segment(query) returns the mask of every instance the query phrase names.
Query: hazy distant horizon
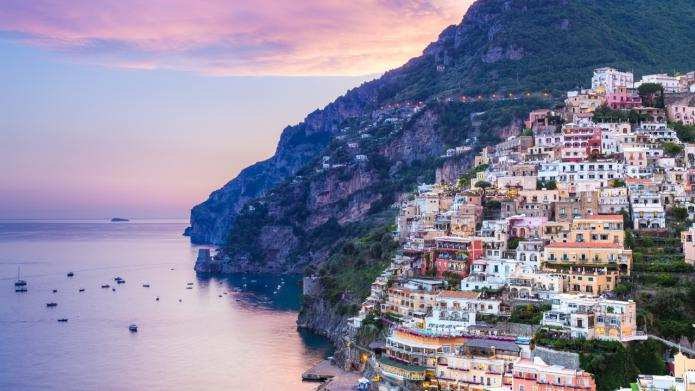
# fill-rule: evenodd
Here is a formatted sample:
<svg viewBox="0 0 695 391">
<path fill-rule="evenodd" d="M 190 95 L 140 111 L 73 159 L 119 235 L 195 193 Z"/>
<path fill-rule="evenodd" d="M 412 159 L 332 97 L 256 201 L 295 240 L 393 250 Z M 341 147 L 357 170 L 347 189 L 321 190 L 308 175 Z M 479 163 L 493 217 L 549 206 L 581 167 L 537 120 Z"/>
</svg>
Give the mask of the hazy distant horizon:
<svg viewBox="0 0 695 391">
<path fill-rule="evenodd" d="M 196 2 L 80 1 L 63 4 L 59 2 L 9 0 L 0 7 L 0 81 L 4 87 L 0 99 L 0 134 L 7 142 L 0 144 L 0 158 L 5 169 L 0 171 L 0 218 L 89 218 L 107 216 L 186 217 L 194 206 L 250 165 L 273 155 L 281 131 L 359 84 L 418 55 L 448 25 L 459 23 L 471 1 L 439 0 L 420 2 L 334 2 L 303 0 L 286 4 L 274 2 L 262 5 L 235 0 Z"/>
</svg>

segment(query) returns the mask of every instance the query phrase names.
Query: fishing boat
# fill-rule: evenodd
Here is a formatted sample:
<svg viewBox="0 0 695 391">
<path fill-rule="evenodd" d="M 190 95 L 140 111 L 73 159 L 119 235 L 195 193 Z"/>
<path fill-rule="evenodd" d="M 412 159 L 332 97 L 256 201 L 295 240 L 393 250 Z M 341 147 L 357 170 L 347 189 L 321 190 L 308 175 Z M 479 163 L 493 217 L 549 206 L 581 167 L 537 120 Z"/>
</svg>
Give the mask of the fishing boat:
<svg viewBox="0 0 695 391">
<path fill-rule="evenodd" d="M 53 289 L 52 291 L 53 293 L 57 293 L 58 290 L 57 289 Z"/>
<path fill-rule="evenodd" d="M 119 277 L 115 277 L 114 280 L 116 282 L 119 284 L 125 283 L 125 280 L 123 278 Z"/>
<path fill-rule="evenodd" d="M 68 322 L 68 319 L 66 318 L 61 318 L 56 321 L 60 322 Z"/>
<path fill-rule="evenodd" d="M 67 278 L 68 276 L 69 278 L 74 276 L 74 273 L 72 272 L 68 272 L 67 274 Z"/>
<path fill-rule="evenodd" d="M 101 288 L 105 288 L 105 289 L 110 287 L 110 285 L 108 284 L 103 284 L 102 283 Z"/>
<path fill-rule="evenodd" d="M 83 292 L 86 290 L 84 288 L 80 288 L 79 291 L 79 292 Z"/>
<path fill-rule="evenodd" d="M 138 330 L 138 326 L 135 324 L 131 324 L 129 327 L 129 331 L 133 332 L 137 332 Z"/>
<path fill-rule="evenodd" d="M 145 288 L 150 288 L 150 284 L 145 283 L 146 284 L 141 285 Z"/>
<path fill-rule="evenodd" d="M 57 305 L 57 303 L 53 302 L 49 302 L 51 303 L 46 303 L 46 307 L 56 307 Z"/>
</svg>

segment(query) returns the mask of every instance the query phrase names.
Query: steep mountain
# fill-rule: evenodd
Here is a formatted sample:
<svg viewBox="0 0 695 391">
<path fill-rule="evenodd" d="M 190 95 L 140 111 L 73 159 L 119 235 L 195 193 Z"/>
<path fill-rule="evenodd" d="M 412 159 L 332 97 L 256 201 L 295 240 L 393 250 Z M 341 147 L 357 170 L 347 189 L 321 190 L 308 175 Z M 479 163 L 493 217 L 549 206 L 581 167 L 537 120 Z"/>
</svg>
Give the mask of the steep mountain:
<svg viewBox="0 0 695 391">
<path fill-rule="evenodd" d="M 209 199 L 191 210 L 191 226 L 186 232 L 194 242 L 227 245 L 239 213 L 249 201 L 262 197 L 324 153 L 345 121 L 363 117 L 388 103 L 420 100 L 429 102 L 434 98 L 464 94 L 468 96 L 548 91 L 552 93 L 587 84 L 593 67 L 610 65 L 633 70 L 637 73 L 691 69 L 695 60 L 695 3 L 689 0 L 667 0 L 656 2 L 649 0 L 480 0 L 472 5 L 459 25 L 446 27 L 436 42 L 429 45 L 420 56 L 372 81 L 355 88 L 322 109 L 309 114 L 303 123 L 284 129 L 274 157 L 246 168 L 234 179 L 210 195 Z M 442 145 L 466 139 L 458 136 L 470 130 L 465 123 L 455 124 L 454 137 L 450 134 L 437 134 L 439 115 L 451 109 L 460 110 L 457 105 L 429 107 L 425 118 L 408 126 L 429 127 L 432 136 L 425 140 L 439 145 L 417 145 L 422 154 L 414 156 L 431 158 L 441 153 Z M 390 147 L 381 151 L 386 163 L 394 163 L 408 140 L 397 141 L 389 139 Z M 362 185 L 368 173 L 361 173 Z"/>
<path fill-rule="evenodd" d="M 394 215 L 391 205 L 421 182 L 453 181 L 470 166 L 473 155 L 483 147 L 520 132 L 522 120 L 531 109 L 559 104 L 562 91 L 588 85 L 594 67 L 611 66 L 632 70 L 637 74 L 695 69 L 695 2 L 689 0 L 480 0 L 472 5 L 459 25 L 447 27 L 422 55 L 370 82 L 361 85 L 306 118 L 304 122 L 284 129 L 275 156 L 248 168 L 192 211 L 189 233 L 193 241 L 223 245 L 224 259 L 195 265 L 202 272 L 260 271 L 280 273 L 301 272 L 319 276 L 311 296 L 306 296 L 298 324 L 337 338 L 345 327 L 345 321 L 368 292 L 370 281 L 385 268 L 394 246 L 388 231 Z M 448 149 L 463 146 L 471 148 L 453 157 L 443 157 Z"/>
</svg>

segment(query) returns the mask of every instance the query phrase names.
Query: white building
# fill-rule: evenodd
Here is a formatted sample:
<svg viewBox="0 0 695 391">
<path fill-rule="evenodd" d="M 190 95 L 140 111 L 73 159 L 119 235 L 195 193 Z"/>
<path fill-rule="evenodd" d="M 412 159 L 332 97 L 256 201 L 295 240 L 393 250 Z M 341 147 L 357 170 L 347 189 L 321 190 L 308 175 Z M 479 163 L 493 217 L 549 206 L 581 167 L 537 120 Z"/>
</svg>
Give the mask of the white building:
<svg viewBox="0 0 695 391">
<path fill-rule="evenodd" d="M 624 72 L 608 67 L 595 69 L 592 79 L 592 90 L 596 91 L 602 89 L 608 93 L 613 93 L 619 87 L 624 87 L 633 88 L 634 80 L 634 75 L 630 72 Z"/>
<path fill-rule="evenodd" d="M 630 197 L 630 201 L 632 212 L 633 227 L 635 230 L 646 229 L 663 229 L 666 227 L 665 220 L 665 212 L 659 195 L 661 194 L 647 190 L 631 191 Z"/>
<path fill-rule="evenodd" d="M 500 309 L 501 301 L 494 299 L 484 299 L 480 297 L 480 293 L 468 291 L 442 291 L 436 297 L 436 303 L 433 311 L 440 311 L 440 318 L 444 310 L 444 317 L 453 316 L 457 313 L 459 317 L 464 313 L 473 312 L 484 314 L 496 315 L 500 315 Z"/>
<path fill-rule="evenodd" d="M 541 324 L 549 326 L 559 327 L 568 330 L 573 338 L 598 339 L 625 341 L 646 339 L 646 335 L 637 333 L 636 312 L 636 304 L 633 300 L 626 301 L 610 300 L 599 297 L 592 297 L 581 295 L 561 293 L 554 296 L 551 301 L 552 306 L 550 311 L 544 312 Z"/>
<path fill-rule="evenodd" d="M 676 93 L 680 92 L 679 80 L 674 76 L 670 76 L 666 74 L 653 74 L 649 75 L 644 75 L 639 82 L 635 83 L 635 87 L 638 87 L 643 84 L 647 83 L 651 83 L 660 84 L 664 89 L 664 93 Z"/>
<path fill-rule="evenodd" d="M 599 206 L 599 214 L 616 214 L 623 210 L 627 212 L 630 206 L 627 189 L 623 186 L 618 188 L 605 188 L 600 190 L 598 198 Z"/>
<path fill-rule="evenodd" d="M 539 168 L 538 179 L 544 181 L 554 180 L 567 185 L 577 186 L 583 181 L 597 181 L 601 187 L 607 187 L 610 181 L 617 179 L 624 178 L 624 164 L 614 160 L 604 160 L 593 162 L 562 162 L 542 163 Z"/>
</svg>

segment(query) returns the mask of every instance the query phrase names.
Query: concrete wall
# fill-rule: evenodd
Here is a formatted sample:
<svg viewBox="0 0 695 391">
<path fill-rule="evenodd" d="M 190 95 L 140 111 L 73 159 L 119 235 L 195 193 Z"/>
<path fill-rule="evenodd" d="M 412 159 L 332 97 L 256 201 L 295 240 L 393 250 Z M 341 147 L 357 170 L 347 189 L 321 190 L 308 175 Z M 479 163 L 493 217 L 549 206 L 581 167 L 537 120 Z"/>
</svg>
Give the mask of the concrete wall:
<svg viewBox="0 0 695 391">
<path fill-rule="evenodd" d="M 536 346 L 532 353 L 532 357 L 540 357 L 545 362 L 552 365 L 559 365 L 576 370 L 580 369 L 580 362 L 578 353 L 558 351 L 548 348 L 540 346 Z"/>
</svg>

